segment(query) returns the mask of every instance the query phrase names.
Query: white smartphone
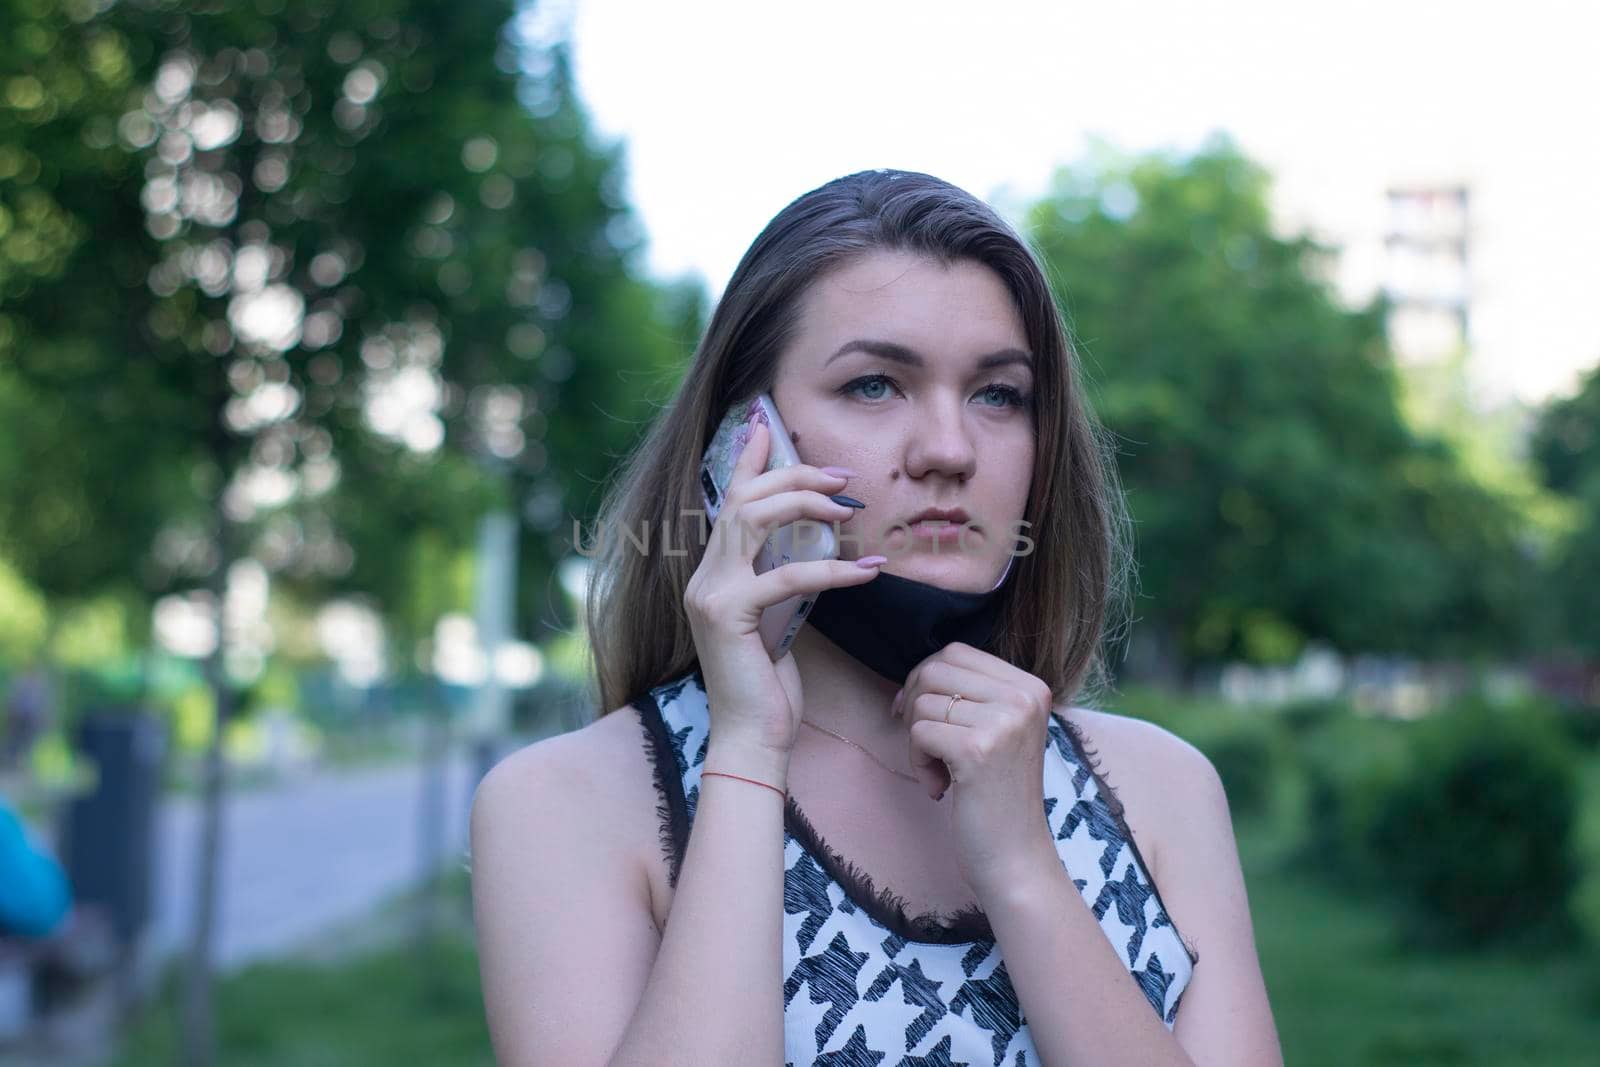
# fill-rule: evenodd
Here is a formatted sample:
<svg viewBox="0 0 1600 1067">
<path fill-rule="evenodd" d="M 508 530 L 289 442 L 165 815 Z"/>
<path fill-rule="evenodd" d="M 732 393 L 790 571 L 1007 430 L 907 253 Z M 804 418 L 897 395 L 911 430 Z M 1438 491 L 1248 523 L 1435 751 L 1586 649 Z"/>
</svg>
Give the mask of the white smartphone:
<svg viewBox="0 0 1600 1067">
<path fill-rule="evenodd" d="M 714 524 L 737 462 L 756 423 L 767 424 L 770 444 L 766 471 L 801 463 L 770 394 L 762 393 L 732 406 L 721 422 L 703 457 L 700 481 L 708 520 Z M 753 562 L 757 574 L 793 561 L 811 561 L 838 558 L 839 546 L 832 525 L 815 520 L 803 519 L 777 528 L 762 545 Z M 758 626 L 765 646 L 774 661 L 782 657 L 792 643 L 813 606 L 815 594 L 801 594 L 765 608 Z"/>
</svg>

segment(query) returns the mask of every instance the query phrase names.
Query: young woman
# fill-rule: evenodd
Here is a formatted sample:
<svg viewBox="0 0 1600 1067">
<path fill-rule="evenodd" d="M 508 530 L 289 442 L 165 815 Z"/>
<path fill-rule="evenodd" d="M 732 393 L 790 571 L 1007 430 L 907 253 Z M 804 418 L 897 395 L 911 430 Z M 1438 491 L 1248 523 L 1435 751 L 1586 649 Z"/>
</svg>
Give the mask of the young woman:
<svg viewBox="0 0 1600 1067">
<path fill-rule="evenodd" d="M 842 177 L 796 199 L 771 221 L 739 263 L 678 392 L 626 468 L 602 509 L 588 615 L 602 714 L 591 726 L 520 749 L 480 784 L 471 816 L 475 904 L 487 1020 L 502 1064 L 907 1065 L 1281 1064 L 1281 1055 L 1259 966 L 1225 792 L 1205 756 L 1156 725 L 1083 706 L 1106 678 L 1100 645 L 1127 586 L 1126 518 L 1101 433 L 1084 401 L 1074 354 L 1037 258 L 989 206 L 926 174 L 878 170 Z M 774 400 L 802 464 L 767 472 L 768 428 L 755 427 L 708 537 L 701 516 L 700 457 L 729 406 L 765 391 Z M 776 527 L 802 520 L 838 525 L 841 558 L 754 570 L 755 550 Z M 790 650 L 773 663 L 757 628 L 762 610 L 800 593 L 821 595 Z"/>
</svg>

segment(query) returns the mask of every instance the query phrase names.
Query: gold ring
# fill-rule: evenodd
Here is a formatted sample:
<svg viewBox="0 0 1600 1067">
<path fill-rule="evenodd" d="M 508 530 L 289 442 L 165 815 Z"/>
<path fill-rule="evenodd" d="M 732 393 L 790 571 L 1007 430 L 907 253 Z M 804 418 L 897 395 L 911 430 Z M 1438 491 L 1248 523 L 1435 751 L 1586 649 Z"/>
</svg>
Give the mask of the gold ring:
<svg viewBox="0 0 1600 1067">
<path fill-rule="evenodd" d="M 944 722 L 949 725 L 951 712 L 957 701 L 963 699 L 962 695 L 958 693 L 952 696 L 945 713 Z"/>
</svg>

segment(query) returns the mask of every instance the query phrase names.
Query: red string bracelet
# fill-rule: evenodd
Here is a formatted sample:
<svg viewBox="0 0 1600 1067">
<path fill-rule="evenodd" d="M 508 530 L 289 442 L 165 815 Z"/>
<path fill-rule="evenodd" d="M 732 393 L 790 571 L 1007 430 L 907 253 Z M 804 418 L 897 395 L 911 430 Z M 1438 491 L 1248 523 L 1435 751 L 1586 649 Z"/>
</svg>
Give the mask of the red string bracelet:
<svg viewBox="0 0 1600 1067">
<path fill-rule="evenodd" d="M 701 776 L 710 775 L 716 775 L 728 777 L 755 784 L 760 785 L 778 792 L 786 799 L 787 795 L 785 790 L 767 783 L 744 777 L 726 772 L 703 771 Z"/>
</svg>

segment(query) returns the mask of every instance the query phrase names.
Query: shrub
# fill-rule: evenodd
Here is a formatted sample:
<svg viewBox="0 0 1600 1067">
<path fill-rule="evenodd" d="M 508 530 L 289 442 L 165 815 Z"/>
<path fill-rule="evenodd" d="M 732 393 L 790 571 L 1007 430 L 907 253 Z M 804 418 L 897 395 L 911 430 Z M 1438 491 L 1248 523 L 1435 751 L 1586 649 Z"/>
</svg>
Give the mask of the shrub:
<svg viewBox="0 0 1600 1067">
<path fill-rule="evenodd" d="M 1225 721 L 1212 720 L 1188 739 L 1208 757 L 1216 769 L 1227 793 L 1230 810 L 1234 818 L 1265 814 L 1273 791 L 1275 770 L 1279 761 L 1276 723 L 1264 713 L 1257 715 L 1234 713 Z"/>
<path fill-rule="evenodd" d="M 1298 864 L 1330 882 L 1353 888 L 1381 886 L 1386 872 L 1370 866 L 1371 855 L 1362 847 L 1375 814 L 1377 797 L 1406 773 L 1408 762 L 1402 723 L 1350 713 L 1326 718 L 1304 732 L 1298 746 L 1298 758 L 1306 789 L 1306 824 L 1302 845 L 1295 857 Z"/>
<path fill-rule="evenodd" d="M 1189 742 L 1206 755 L 1216 769 L 1227 793 L 1230 811 L 1234 817 L 1264 814 L 1273 795 L 1278 765 L 1282 759 L 1283 731 L 1275 708 L 1242 708 L 1216 697 L 1193 697 L 1150 686 L 1131 686 L 1114 702 L 1117 713 L 1148 720 Z"/>
<path fill-rule="evenodd" d="M 1545 708 L 1530 703 L 1498 709 L 1472 698 L 1406 725 L 1407 773 L 1378 780 L 1360 843 L 1374 871 L 1381 871 L 1407 906 L 1415 933 L 1477 944 L 1518 935 L 1566 930 L 1569 922 L 1568 901 L 1578 876 L 1573 861 L 1573 831 L 1578 809 L 1578 784 L 1573 750 Z"/>
<path fill-rule="evenodd" d="M 1592 752 L 1600 751 L 1600 709 L 1590 705 L 1571 703 L 1565 703 L 1558 706 L 1558 719 L 1568 735 L 1577 746 Z"/>
<path fill-rule="evenodd" d="M 1303 697 L 1286 702 L 1277 709 L 1277 717 L 1292 737 L 1299 738 L 1335 719 L 1350 717 L 1353 713 L 1347 701 L 1337 697 Z"/>
</svg>

